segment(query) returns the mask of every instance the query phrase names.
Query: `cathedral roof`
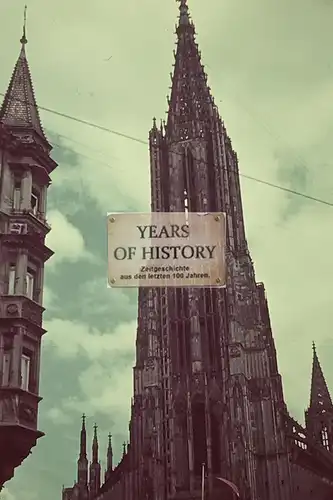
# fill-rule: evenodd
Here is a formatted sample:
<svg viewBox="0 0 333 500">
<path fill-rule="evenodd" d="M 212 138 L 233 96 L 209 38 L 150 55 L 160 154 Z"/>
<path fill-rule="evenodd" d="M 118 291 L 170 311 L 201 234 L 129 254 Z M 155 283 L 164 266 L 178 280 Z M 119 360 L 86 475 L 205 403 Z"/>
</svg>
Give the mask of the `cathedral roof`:
<svg viewBox="0 0 333 500">
<path fill-rule="evenodd" d="M 319 360 L 318 356 L 316 351 L 315 344 L 313 344 L 313 354 L 312 377 L 311 383 L 310 404 L 310 408 L 318 408 L 322 407 L 324 409 L 328 407 L 331 408 L 333 407 L 331 398 L 326 382 Z"/>
<path fill-rule="evenodd" d="M 25 24 L 24 22 L 23 35 L 21 39 L 21 50 L 12 75 L 11 79 L 0 110 L 0 123 L 12 129 L 19 128 L 27 129 L 36 133 L 43 139 L 47 141 L 41 123 L 38 109 L 34 93 L 31 75 L 26 55 L 25 47 L 27 43 Z"/>
</svg>

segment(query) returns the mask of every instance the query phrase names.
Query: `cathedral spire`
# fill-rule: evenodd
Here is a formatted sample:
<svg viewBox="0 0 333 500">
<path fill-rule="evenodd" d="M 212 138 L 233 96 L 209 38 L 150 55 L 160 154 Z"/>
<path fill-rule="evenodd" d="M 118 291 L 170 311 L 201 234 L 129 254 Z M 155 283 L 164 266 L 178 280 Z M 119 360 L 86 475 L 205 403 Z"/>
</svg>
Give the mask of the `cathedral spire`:
<svg viewBox="0 0 333 500">
<path fill-rule="evenodd" d="M 6 93 L 0 111 L 0 122 L 15 132 L 19 129 L 24 131 L 35 132 L 41 138 L 48 143 L 43 130 L 40 119 L 37 104 L 35 99 L 31 75 L 26 55 L 25 48 L 27 43 L 26 30 L 26 6 L 24 12 L 23 32 L 20 40 L 21 46 L 21 50 L 17 61 Z"/>
<path fill-rule="evenodd" d="M 195 28 L 193 23 L 190 18 L 187 0 L 180 0 L 179 10 L 180 12 L 178 25 L 176 31 L 178 39 L 175 57 L 174 73 L 172 79 L 172 85 L 171 96 L 169 100 L 169 105 L 167 129 L 170 135 L 176 139 L 184 140 L 201 136 L 208 118 L 213 116 L 213 100 L 207 82 L 207 78 L 201 60 L 201 55 L 195 40 Z"/>
<path fill-rule="evenodd" d="M 80 459 L 85 458 L 87 457 L 86 450 L 86 429 L 85 425 L 86 417 L 84 413 L 82 416 L 82 423 L 80 439 Z"/>
<path fill-rule="evenodd" d="M 312 346 L 313 350 L 312 378 L 311 382 L 310 403 L 310 408 L 325 409 L 329 408 L 333 408 L 331 397 L 326 383 L 316 350 L 314 341 Z"/>
<path fill-rule="evenodd" d="M 92 447 L 92 461 L 90 465 L 90 475 L 89 479 L 90 489 L 90 493 L 92 496 L 96 495 L 100 487 L 101 479 L 101 467 L 98 458 L 98 443 L 97 430 L 97 426 L 95 423 L 94 427 L 94 431 Z"/>
<path fill-rule="evenodd" d="M 88 464 L 86 448 L 86 428 L 85 426 L 86 418 L 84 414 L 82 416 L 82 421 L 80 437 L 80 449 L 79 456 L 77 464 L 78 464 L 78 483 L 83 490 L 87 487 L 88 479 Z"/>
<path fill-rule="evenodd" d="M 112 437 L 111 433 L 109 433 L 108 438 L 107 458 L 107 467 L 105 473 L 105 481 L 107 481 L 111 475 L 113 470 L 113 456 L 112 441 Z"/>
<path fill-rule="evenodd" d="M 97 462 L 98 464 L 98 443 L 97 430 L 97 426 L 95 423 L 94 428 L 94 432 L 92 448 L 92 463 L 96 464 Z"/>
<path fill-rule="evenodd" d="M 111 433 L 110 432 L 108 436 L 108 440 L 107 459 L 107 472 L 111 472 L 113 468 L 113 456 L 112 441 L 112 437 Z"/>
</svg>

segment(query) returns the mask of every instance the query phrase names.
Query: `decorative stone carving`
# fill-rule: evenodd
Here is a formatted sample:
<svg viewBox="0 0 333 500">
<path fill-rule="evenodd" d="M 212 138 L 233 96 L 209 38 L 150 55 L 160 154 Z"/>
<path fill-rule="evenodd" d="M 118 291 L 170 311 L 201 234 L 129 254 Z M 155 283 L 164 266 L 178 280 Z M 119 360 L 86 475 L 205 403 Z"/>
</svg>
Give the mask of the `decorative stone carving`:
<svg viewBox="0 0 333 500">
<path fill-rule="evenodd" d="M 23 420 L 32 424 L 35 424 L 37 420 L 37 413 L 35 409 L 29 405 L 25 403 L 21 403 L 19 407 L 19 416 L 20 420 Z"/>
<path fill-rule="evenodd" d="M 241 350 L 240 346 L 236 345 L 230 345 L 229 348 L 229 356 L 232 358 L 236 358 L 241 356 Z"/>
<path fill-rule="evenodd" d="M 155 360 L 152 358 L 148 358 L 146 364 L 145 369 L 148 370 L 153 370 L 155 366 Z"/>
<path fill-rule="evenodd" d="M 20 137 L 20 141 L 25 144 L 29 144 L 34 143 L 34 142 L 33 138 L 29 135 L 23 135 L 21 136 Z"/>
<path fill-rule="evenodd" d="M 19 311 L 18 305 L 16 304 L 8 304 L 6 308 L 6 313 L 10 316 L 17 316 Z"/>
</svg>

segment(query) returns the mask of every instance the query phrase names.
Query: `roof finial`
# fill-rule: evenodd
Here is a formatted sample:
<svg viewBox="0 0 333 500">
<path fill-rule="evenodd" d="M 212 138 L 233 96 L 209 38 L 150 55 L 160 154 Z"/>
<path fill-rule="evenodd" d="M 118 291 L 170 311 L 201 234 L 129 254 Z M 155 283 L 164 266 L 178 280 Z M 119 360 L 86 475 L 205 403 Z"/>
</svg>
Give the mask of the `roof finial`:
<svg viewBox="0 0 333 500">
<path fill-rule="evenodd" d="M 313 353 L 316 354 L 316 348 L 315 343 L 313 340 L 312 345 Z"/>
<path fill-rule="evenodd" d="M 187 0 L 176 0 L 181 3 L 180 4 L 179 8 L 180 12 L 180 24 L 184 25 L 185 24 L 189 24 L 189 16 L 188 9 Z"/>
<path fill-rule="evenodd" d="M 26 21 L 27 5 L 25 5 L 24 10 L 24 15 L 23 32 L 22 37 L 20 41 L 22 45 L 25 45 L 27 43 L 26 32 Z"/>
</svg>

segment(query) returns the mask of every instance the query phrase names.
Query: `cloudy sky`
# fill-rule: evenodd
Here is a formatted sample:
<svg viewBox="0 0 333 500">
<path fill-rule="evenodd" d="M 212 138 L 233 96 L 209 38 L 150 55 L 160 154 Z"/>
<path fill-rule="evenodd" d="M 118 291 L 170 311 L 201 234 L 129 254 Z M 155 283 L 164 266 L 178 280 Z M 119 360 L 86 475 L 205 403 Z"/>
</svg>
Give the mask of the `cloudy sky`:
<svg viewBox="0 0 333 500">
<path fill-rule="evenodd" d="M 41 381 L 40 427 L 46 434 L 9 484 L 3 498 L 7 500 L 58 500 L 61 496 L 62 484 L 71 485 L 75 479 L 80 417 L 83 411 L 88 415 L 89 434 L 95 421 L 99 424 L 100 444 L 103 461 L 108 431 L 113 432 L 117 456 L 127 433 L 136 322 L 136 291 L 106 289 L 106 244 L 105 215 L 107 211 L 146 210 L 149 206 L 148 149 L 145 145 L 41 110 L 44 126 L 54 147 L 53 157 L 59 162 L 49 194 L 49 219 L 53 227 L 48 243 L 57 253 L 47 265 L 45 299 L 46 312 Z M 239 157 L 242 173 L 333 202 L 332 134 L 333 130 L 333 0 L 251 0 L 191 0 L 190 5 L 211 87 Z M 28 55 L 39 105 L 146 141 L 153 115 L 164 118 L 173 59 L 174 35 L 177 7 L 173 0 L 97 0 L 93 2 L 29 0 L 28 9 Z M 290 411 L 301 421 L 308 402 L 311 359 L 311 341 L 315 339 L 328 382 L 333 389 L 332 293 L 333 269 L 331 260 L 333 208 L 242 178 L 242 187 L 248 237 L 258 279 L 266 285 L 285 393 Z M 0 2 L 1 29 L 0 34 L 0 92 L 4 93 L 19 52 L 24 0 Z"/>
</svg>

